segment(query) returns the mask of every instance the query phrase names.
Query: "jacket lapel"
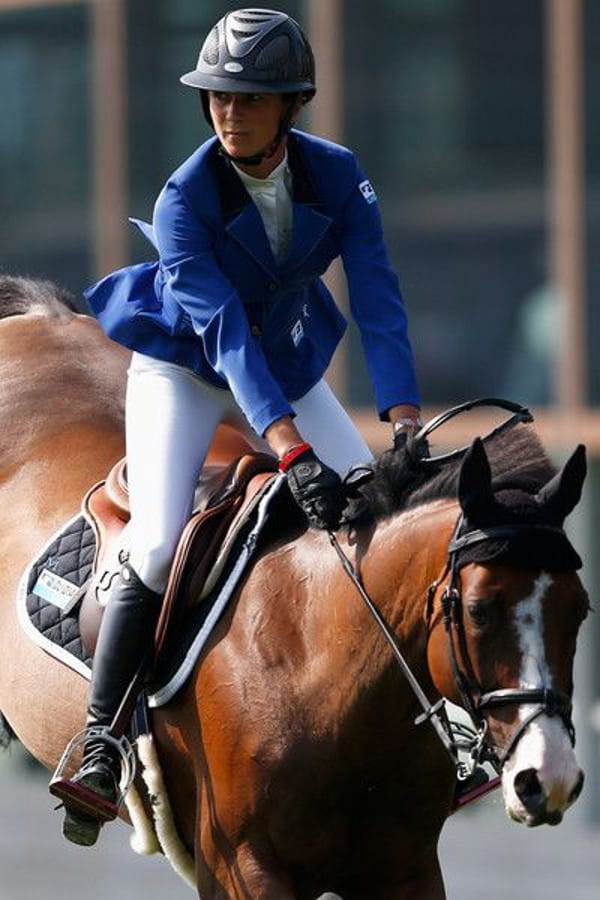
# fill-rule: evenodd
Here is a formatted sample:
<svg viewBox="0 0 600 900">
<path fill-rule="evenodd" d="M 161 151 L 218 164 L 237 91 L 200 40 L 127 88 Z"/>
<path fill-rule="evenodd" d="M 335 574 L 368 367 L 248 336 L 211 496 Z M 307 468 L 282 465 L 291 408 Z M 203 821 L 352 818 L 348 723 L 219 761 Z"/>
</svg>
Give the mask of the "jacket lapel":
<svg viewBox="0 0 600 900">
<path fill-rule="evenodd" d="M 288 137 L 288 157 L 293 179 L 293 225 L 292 240 L 287 260 L 279 268 L 274 258 L 260 214 L 237 174 L 226 158 L 215 149 L 212 161 L 217 179 L 225 228 L 232 237 L 273 279 L 277 279 L 281 270 L 289 272 L 300 267 L 325 235 L 333 220 L 324 213 L 322 202 L 315 188 L 311 173 L 293 131 Z"/>
<path fill-rule="evenodd" d="M 219 153 L 217 144 L 212 157 L 212 163 L 217 181 L 223 219 L 226 230 L 231 236 L 267 273 L 271 279 L 276 278 L 277 265 L 272 253 L 260 214 L 237 174 L 227 159 Z"/>
<path fill-rule="evenodd" d="M 294 203 L 293 210 L 293 223 L 292 240 L 288 256 L 284 263 L 283 268 L 288 271 L 299 268 L 320 242 L 332 224 L 332 219 L 315 209 L 300 203 Z"/>
<path fill-rule="evenodd" d="M 288 158 L 293 180 L 293 230 L 290 251 L 284 266 L 287 271 L 299 268 L 325 235 L 333 220 L 325 214 L 322 201 L 316 189 L 310 169 L 293 130 L 288 137 Z"/>
<path fill-rule="evenodd" d="M 261 267 L 273 278 L 277 277 L 277 264 L 274 258 L 259 211 L 249 198 L 249 203 L 232 219 L 225 226 L 227 231 L 246 252 L 250 254 Z"/>
</svg>

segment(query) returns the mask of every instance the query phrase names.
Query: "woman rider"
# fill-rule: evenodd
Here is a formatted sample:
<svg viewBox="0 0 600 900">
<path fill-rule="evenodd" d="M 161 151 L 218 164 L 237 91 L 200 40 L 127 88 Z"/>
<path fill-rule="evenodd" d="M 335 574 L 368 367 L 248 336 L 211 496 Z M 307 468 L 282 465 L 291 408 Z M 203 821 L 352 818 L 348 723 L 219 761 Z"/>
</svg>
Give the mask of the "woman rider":
<svg viewBox="0 0 600 900">
<path fill-rule="evenodd" d="M 341 255 L 347 278 L 351 310 L 358 325 L 381 419 L 392 422 L 397 443 L 419 426 L 419 398 L 400 291 L 385 250 L 376 194 L 349 150 L 292 128 L 302 108 L 316 93 L 313 53 L 298 23 L 276 10 L 245 9 L 227 13 L 205 38 L 195 70 L 182 76 L 181 82 L 199 91 L 204 115 L 217 135 L 198 148 L 170 177 L 156 200 L 152 226 L 137 222 L 156 247 L 159 261 L 121 269 L 90 289 L 86 297 L 108 335 L 134 351 L 128 377 L 126 408 L 126 438 L 131 519 L 128 528 L 128 555 L 106 606 L 94 659 L 87 725 L 108 728 L 151 640 L 175 549 L 190 514 L 197 477 L 218 423 L 236 406 L 278 457 L 292 493 L 312 528 L 337 529 L 346 502 L 340 474 L 372 456 L 367 445 L 323 378 L 346 323 L 321 279 L 332 260 Z M 87 742 L 82 766 L 61 795 L 67 809 L 62 833 L 77 844 L 94 844 L 101 824 L 93 815 L 94 801 L 116 803 L 121 759 L 97 733 Z"/>
</svg>

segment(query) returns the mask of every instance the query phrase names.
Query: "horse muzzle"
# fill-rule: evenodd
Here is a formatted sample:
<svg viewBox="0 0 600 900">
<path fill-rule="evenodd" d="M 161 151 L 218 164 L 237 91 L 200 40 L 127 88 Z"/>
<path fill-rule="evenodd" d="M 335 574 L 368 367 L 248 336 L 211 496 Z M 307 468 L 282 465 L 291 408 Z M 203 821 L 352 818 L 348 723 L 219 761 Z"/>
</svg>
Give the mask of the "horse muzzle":
<svg viewBox="0 0 600 900">
<path fill-rule="evenodd" d="M 564 814 L 580 795 L 584 781 L 584 775 L 577 762 L 569 734 L 560 717 L 543 715 L 532 721 L 521 737 L 512 754 L 505 762 L 502 772 L 502 785 L 507 814 L 515 821 L 533 827 L 543 824 L 556 825 L 561 822 Z"/>
</svg>

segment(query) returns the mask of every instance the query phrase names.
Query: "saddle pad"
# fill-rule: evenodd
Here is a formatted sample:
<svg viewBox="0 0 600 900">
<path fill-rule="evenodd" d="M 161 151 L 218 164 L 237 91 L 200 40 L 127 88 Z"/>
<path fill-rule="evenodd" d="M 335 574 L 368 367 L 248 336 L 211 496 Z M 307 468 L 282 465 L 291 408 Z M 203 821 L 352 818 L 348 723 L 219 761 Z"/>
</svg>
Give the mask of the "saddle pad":
<svg viewBox="0 0 600 900">
<path fill-rule="evenodd" d="M 79 607 L 91 577 L 96 545 L 95 534 L 87 519 L 81 514 L 68 522 L 61 531 L 50 539 L 36 560 L 29 565 L 22 576 L 17 597 L 18 614 L 21 625 L 35 644 L 89 680 L 92 660 L 83 647 L 79 627 Z M 164 665 L 154 675 L 149 705 L 154 708 L 166 704 L 184 684 L 214 626 L 220 618 L 257 546 L 258 538 L 267 522 L 269 504 L 279 491 L 283 481 L 276 477 L 267 486 L 251 517 L 240 531 L 231 554 L 232 565 L 223 572 L 211 591 L 193 611 L 190 620 L 186 618 L 180 641 L 171 641 L 172 649 Z"/>
<path fill-rule="evenodd" d="M 80 602 L 84 594 L 92 569 L 96 545 L 94 531 L 81 514 L 67 523 L 59 534 L 52 537 L 39 556 L 26 570 L 21 580 L 17 599 L 19 619 L 23 628 L 36 644 L 87 678 L 91 677 L 91 658 L 84 649 L 80 635 L 78 618 Z"/>
</svg>

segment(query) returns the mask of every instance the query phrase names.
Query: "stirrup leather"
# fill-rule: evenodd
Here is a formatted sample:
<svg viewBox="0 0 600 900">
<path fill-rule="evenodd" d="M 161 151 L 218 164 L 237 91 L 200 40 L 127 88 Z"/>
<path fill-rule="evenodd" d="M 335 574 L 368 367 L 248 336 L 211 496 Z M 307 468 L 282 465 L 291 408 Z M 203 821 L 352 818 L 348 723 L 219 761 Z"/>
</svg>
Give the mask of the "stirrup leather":
<svg viewBox="0 0 600 900">
<path fill-rule="evenodd" d="M 108 726 L 90 726 L 74 736 L 66 748 L 51 779 L 49 786 L 50 793 L 63 801 L 67 805 L 73 806 L 85 813 L 103 821 L 109 821 L 115 819 L 127 792 L 135 777 L 136 761 L 133 748 L 129 740 L 124 735 L 118 738 L 111 734 Z M 76 780 L 76 776 L 68 777 L 66 772 L 72 757 L 76 751 L 92 741 L 101 741 L 110 746 L 117 753 L 120 760 L 121 776 L 118 785 L 118 793 L 114 802 L 101 796 Z M 83 765 L 81 772 L 86 769 Z"/>
</svg>

